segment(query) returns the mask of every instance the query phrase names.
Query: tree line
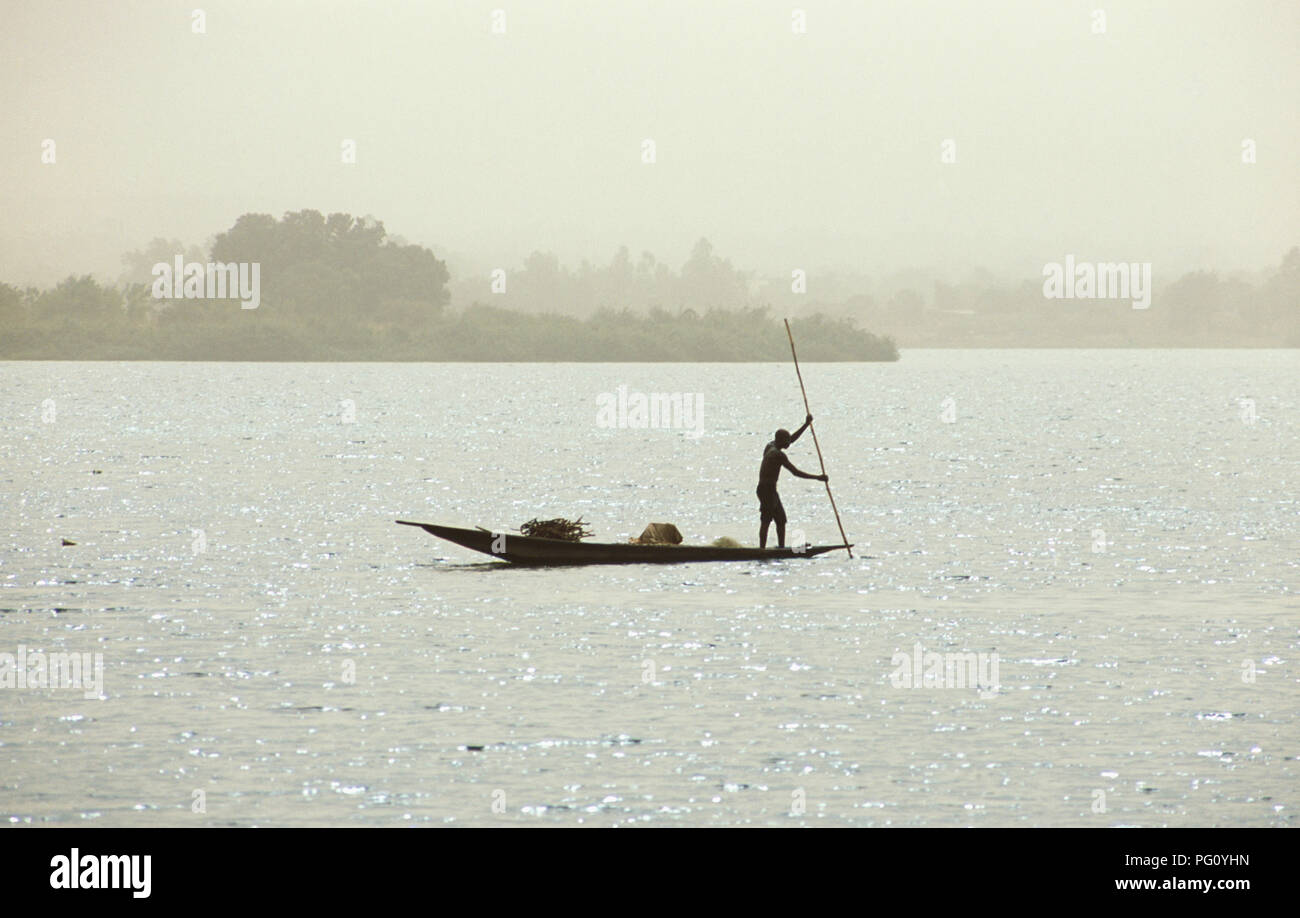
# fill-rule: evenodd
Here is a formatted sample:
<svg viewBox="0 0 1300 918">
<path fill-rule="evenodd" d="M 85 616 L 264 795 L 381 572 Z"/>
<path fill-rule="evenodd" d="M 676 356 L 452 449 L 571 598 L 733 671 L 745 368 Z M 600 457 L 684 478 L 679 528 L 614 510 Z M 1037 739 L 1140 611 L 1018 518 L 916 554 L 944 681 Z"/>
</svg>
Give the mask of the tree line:
<svg viewBox="0 0 1300 918">
<path fill-rule="evenodd" d="M 1300 248 L 1292 248 L 1274 265 L 1258 272 L 1195 270 L 1173 273 L 1161 264 L 1143 266 L 1142 278 L 1150 272 L 1152 283 L 1136 309 L 1133 297 L 1108 298 L 1100 288 L 1094 297 L 1053 298 L 1047 295 L 1044 276 L 1007 280 L 977 268 L 959 277 L 941 269 L 914 268 L 881 275 L 791 267 L 763 275 L 735 268 L 701 238 L 679 272 L 646 251 L 636 258 L 623 246 L 605 263 L 564 266 L 553 252 L 533 252 L 489 298 L 493 303 L 522 311 L 559 311 L 591 316 L 606 302 L 621 302 L 638 311 L 680 311 L 703 301 L 728 309 L 764 303 L 778 315 L 843 317 L 910 347 L 1222 347 L 1300 347 Z M 450 284 L 453 304 L 483 297 L 491 285 L 487 270 L 460 273 Z"/>
<path fill-rule="evenodd" d="M 205 251 L 161 238 L 123 258 L 128 271 L 118 284 L 103 284 L 89 275 L 72 275 L 50 289 L 20 288 L 0 282 L 0 359 L 474 361 L 761 361 L 786 359 L 788 347 L 780 320 L 742 295 L 744 280 L 702 240 L 679 273 L 656 262 L 652 273 L 674 290 L 674 296 L 645 308 L 612 287 L 561 312 L 522 308 L 527 301 L 553 304 L 562 271 L 543 254 L 531 257 L 514 277 L 484 278 L 483 300 L 451 310 L 448 266 L 428 249 L 388 235 L 381 221 L 303 209 L 277 219 L 267 214 L 244 214 Z M 802 356 L 809 360 L 897 360 L 895 342 L 858 328 L 852 317 L 809 315 L 795 321 Z M 200 276 L 208 265 L 258 264 L 256 308 L 247 308 L 231 295 L 216 297 Z M 501 296 L 493 295 L 492 282 L 500 281 Z"/>
</svg>

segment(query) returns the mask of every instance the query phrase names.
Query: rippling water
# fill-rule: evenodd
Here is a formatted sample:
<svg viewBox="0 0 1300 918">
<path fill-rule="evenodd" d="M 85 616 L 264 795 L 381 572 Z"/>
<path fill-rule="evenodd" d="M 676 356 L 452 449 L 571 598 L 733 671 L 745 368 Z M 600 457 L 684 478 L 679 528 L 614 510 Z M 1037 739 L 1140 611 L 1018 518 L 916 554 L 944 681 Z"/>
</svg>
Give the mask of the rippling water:
<svg viewBox="0 0 1300 918">
<path fill-rule="evenodd" d="M 409 824 L 1296 825 L 1300 803 L 1297 563 L 1300 374 L 1295 351 L 911 351 L 895 365 L 808 364 L 805 375 L 834 492 L 856 552 L 786 563 L 516 570 L 392 523 L 395 518 L 506 528 L 535 516 L 584 516 L 602 541 L 631 537 L 650 521 L 674 521 L 690 541 L 757 538 L 757 461 L 773 429 L 801 422 L 802 400 L 790 365 L 449 365 L 0 363 L 0 649 L 103 654 L 102 697 L 74 688 L 0 688 L 0 818 L 22 825 L 392 825 Z M 618 390 L 701 394 L 700 436 L 683 429 L 612 429 L 596 425 L 597 398 Z M 996 685 L 895 687 L 896 657 L 921 651 L 998 655 Z M 824 489 L 786 476 L 781 489 L 792 524 L 815 542 L 837 541 Z M 789 450 L 796 466 L 818 469 L 809 435 Z"/>
</svg>

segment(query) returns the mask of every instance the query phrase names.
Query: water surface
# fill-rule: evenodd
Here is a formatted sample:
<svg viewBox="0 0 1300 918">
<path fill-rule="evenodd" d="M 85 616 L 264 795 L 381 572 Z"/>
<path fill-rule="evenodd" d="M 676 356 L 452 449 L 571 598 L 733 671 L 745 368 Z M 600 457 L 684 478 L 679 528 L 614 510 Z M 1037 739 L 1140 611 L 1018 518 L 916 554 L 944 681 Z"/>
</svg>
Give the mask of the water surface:
<svg viewBox="0 0 1300 918">
<path fill-rule="evenodd" d="M 583 516 L 603 541 L 629 538 L 651 521 L 675 522 L 689 541 L 757 540 L 757 462 L 775 427 L 799 425 L 804 409 L 790 365 L 463 365 L 115 363 L 0 363 L 0 649 L 103 653 L 103 697 L 72 689 L 0 689 L 0 817 L 16 824 L 93 825 L 1297 825 L 1299 754 L 1296 592 L 1300 376 L 1294 351 L 909 351 L 898 364 L 811 364 L 803 368 L 833 489 L 855 552 L 790 563 L 514 570 L 391 522 L 399 518 L 506 529 L 535 516 Z M 700 430 L 599 427 L 596 400 L 623 385 L 631 392 L 697 393 L 704 399 Z M 997 687 L 894 687 L 894 655 L 923 650 L 998 655 Z M 823 487 L 784 477 L 781 491 L 792 525 L 815 543 L 838 538 Z M 810 435 L 789 450 L 796 466 L 818 470 Z"/>
</svg>

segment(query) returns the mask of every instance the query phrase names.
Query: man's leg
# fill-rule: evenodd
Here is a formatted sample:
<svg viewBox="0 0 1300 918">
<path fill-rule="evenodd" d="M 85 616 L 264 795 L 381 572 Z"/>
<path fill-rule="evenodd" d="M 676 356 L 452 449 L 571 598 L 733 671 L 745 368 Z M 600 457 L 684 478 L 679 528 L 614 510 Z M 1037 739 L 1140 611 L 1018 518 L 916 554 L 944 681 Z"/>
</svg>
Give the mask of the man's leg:
<svg viewBox="0 0 1300 918">
<path fill-rule="evenodd" d="M 772 515 L 777 527 L 778 547 L 785 548 L 785 533 L 787 518 L 782 504 L 778 496 L 774 496 L 774 505 Z"/>
<path fill-rule="evenodd" d="M 761 518 L 760 537 L 760 548 L 765 548 L 766 544 L 769 526 L 771 522 L 770 518 L 765 515 Z"/>
</svg>

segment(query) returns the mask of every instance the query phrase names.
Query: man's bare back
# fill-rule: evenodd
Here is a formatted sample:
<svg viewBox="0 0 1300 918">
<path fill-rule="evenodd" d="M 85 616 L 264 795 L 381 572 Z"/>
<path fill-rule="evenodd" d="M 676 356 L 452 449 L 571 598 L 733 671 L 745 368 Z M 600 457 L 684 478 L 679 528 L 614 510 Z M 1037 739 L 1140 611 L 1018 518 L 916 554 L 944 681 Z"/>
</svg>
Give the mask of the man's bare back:
<svg viewBox="0 0 1300 918">
<path fill-rule="evenodd" d="M 758 487 L 756 491 L 760 504 L 760 547 L 766 548 L 767 533 L 770 523 L 776 522 L 779 547 L 785 547 L 785 533 L 786 515 L 777 492 L 777 482 L 782 468 L 788 468 L 796 477 L 827 482 L 827 476 L 805 473 L 793 465 L 784 452 L 808 427 L 813 419 L 810 413 L 804 423 L 793 435 L 783 429 L 777 430 L 774 439 L 766 445 L 761 463 Z"/>
</svg>

